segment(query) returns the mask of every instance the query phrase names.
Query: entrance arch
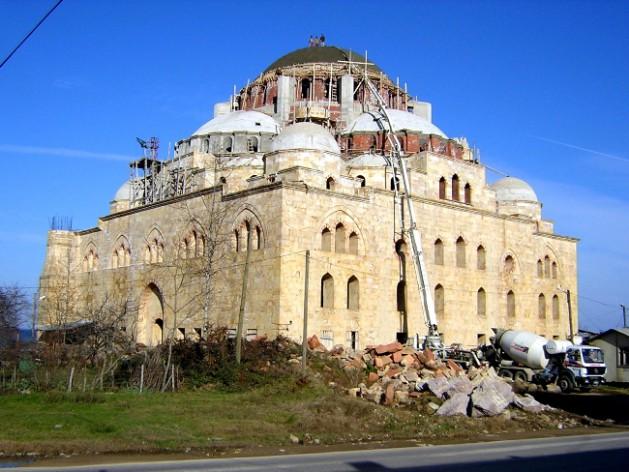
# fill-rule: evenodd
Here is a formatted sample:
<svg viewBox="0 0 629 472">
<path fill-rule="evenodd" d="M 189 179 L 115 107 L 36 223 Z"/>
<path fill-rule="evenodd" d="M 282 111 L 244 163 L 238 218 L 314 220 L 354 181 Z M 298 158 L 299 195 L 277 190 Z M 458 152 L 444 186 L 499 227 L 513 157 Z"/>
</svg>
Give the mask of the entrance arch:
<svg viewBox="0 0 629 472">
<path fill-rule="evenodd" d="M 155 346 L 163 341 L 164 335 L 164 316 L 163 299 L 161 291 L 155 284 L 151 283 L 144 290 L 142 294 L 139 312 L 138 323 L 137 342 L 151 346 Z"/>
</svg>

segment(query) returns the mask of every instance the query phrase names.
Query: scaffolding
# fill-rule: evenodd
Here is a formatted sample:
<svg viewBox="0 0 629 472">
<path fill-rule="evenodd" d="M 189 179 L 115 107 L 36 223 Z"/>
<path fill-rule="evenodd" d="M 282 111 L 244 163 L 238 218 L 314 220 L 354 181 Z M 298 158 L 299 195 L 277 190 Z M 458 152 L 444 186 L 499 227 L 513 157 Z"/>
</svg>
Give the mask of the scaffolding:
<svg viewBox="0 0 629 472">
<path fill-rule="evenodd" d="M 181 157 L 177 152 L 171 161 L 160 160 L 158 156 L 159 144 L 158 138 L 152 137 L 147 141 L 136 138 L 143 150 L 143 156 L 139 159 L 133 161 L 129 164 L 131 173 L 130 181 L 131 185 L 131 207 L 147 205 L 185 194 L 188 190 L 189 184 L 190 170 L 183 166 Z"/>
</svg>

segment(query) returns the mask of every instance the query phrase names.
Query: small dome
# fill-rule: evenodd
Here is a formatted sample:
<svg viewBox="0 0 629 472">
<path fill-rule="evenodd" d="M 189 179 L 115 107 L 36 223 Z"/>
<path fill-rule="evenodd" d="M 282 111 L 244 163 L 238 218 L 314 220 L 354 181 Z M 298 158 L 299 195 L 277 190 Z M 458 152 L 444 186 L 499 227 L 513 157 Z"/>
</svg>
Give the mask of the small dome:
<svg viewBox="0 0 629 472">
<path fill-rule="evenodd" d="M 217 116 L 200 127 L 192 136 L 206 135 L 216 133 L 231 133 L 236 132 L 277 134 L 279 131 L 279 124 L 271 117 L 263 113 L 255 111 L 236 111 Z"/>
<path fill-rule="evenodd" d="M 113 201 L 129 201 L 131 197 L 131 191 L 132 189 L 131 182 L 127 179 L 117 191 L 114 197 Z"/>
<path fill-rule="evenodd" d="M 496 197 L 499 202 L 512 201 L 521 201 L 538 202 L 537 196 L 532 187 L 524 181 L 520 179 L 512 177 L 505 177 L 494 183 L 491 187 L 496 193 Z"/>
<path fill-rule="evenodd" d="M 347 167 L 383 167 L 387 165 L 385 158 L 381 155 L 374 154 L 370 153 L 366 153 L 354 157 L 347 161 Z"/>
<path fill-rule="evenodd" d="M 294 150 L 302 149 L 332 152 L 330 153 L 340 154 L 340 148 L 332 135 L 325 129 L 321 126 L 310 122 L 298 122 L 287 127 L 277 136 L 271 141 L 271 151 Z"/>
<path fill-rule="evenodd" d="M 447 138 L 446 134 L 436 126 L 424 118 L 409 112 L 392 109 L 387 109 L 394 131 L 409 131 L 420 132 L 424 134 L 434 134 Z M 367 112 L 360 115 L 343 130 L 341 134 L 349 134 L 357 132 L 377 132 L 381 130 L 375 114 Z"/>
</svg>

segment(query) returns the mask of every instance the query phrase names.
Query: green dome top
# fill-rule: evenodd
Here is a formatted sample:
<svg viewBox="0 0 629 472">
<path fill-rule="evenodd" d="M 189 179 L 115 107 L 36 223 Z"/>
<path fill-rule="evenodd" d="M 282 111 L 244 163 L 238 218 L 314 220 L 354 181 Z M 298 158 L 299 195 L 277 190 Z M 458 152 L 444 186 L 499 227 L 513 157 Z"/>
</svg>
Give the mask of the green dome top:
<svg viewBox="0 0 629 472">
<path fill-rule="evenodd" d="M 365 62 L 364 56 L 347 49 L 331 46 L 326 46 L 322 47 L 309 47 L 295 50 L 281 57 L 266 68 L 264 72 L 268 72 L 280 68 L 296 65 L 314 63 L 336 63 L 339 61 L 348 61 L 351 53 L 351 60 L 358 62 Z M 370 71 L 379 73 L 381 70 L 377 65 L 369 65 Z"/>
</svg>

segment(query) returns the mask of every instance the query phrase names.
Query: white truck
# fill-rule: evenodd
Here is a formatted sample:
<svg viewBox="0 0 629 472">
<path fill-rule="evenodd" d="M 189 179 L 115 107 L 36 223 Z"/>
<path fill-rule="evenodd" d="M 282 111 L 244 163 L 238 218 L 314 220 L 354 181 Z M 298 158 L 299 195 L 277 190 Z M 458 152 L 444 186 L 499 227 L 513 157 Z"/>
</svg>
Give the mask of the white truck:
<svg viewBox="0 0 629 472">
<path fill-rule="evenodd" d="M 513 379 L 531 382 L 544 387 L 555 382 L 564 393 L 579 389 L 586 391 L 603 383 L 606 370 L 603 353 L 599 348 L 572 343 L 564 340 L 548 340 L 531 332 L 520 330 L 507 330 L 495 329 L 496 335 L 491 338 L 491 345 L 481 347 L 479 356 L 497 369 L 499 375 Z"/>
</svg>

